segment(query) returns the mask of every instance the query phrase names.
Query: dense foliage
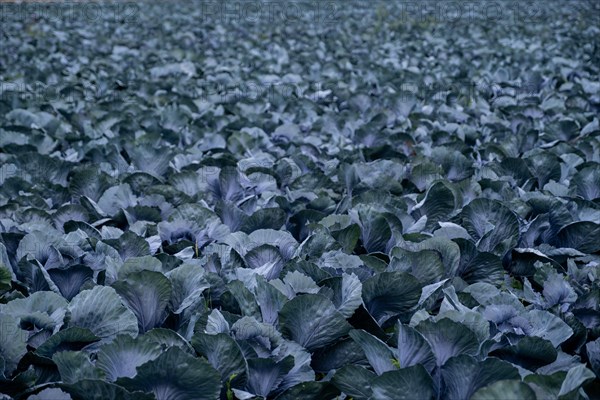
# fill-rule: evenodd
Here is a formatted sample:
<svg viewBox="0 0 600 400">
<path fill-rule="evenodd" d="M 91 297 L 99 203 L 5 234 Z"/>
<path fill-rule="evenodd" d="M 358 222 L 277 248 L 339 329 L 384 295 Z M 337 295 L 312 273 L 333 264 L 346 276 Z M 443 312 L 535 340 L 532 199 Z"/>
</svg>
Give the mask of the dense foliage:
<svg viewBox="0 0 600 400">
<path fill-rule="evenodd" d="M 403 2 L 324 3 L 319 13 L 301 9 L 297 14 L 223 15 L 202 2 L 102 4 L 93 10 L 71 4 L 66 12 L 23 12 L 24 5 L 2 5 L 0 80 L 0 389 L 6 399 L 336 399 L 588 399 L 600 393 L 600 52 L 596 2 L 544 2 L 541 9 L 513 10 L 501 1 L 499 16 L 434 14 Z"/>
</svg>

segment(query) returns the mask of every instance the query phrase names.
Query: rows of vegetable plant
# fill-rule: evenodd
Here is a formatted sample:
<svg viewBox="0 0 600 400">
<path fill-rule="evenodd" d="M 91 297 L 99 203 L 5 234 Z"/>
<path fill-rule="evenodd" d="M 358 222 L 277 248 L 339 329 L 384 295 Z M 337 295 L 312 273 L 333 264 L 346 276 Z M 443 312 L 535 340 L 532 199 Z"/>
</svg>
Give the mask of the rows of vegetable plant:
<svg viewBox="0 0 600 400">
<path fill-rule="evenodd" d="M 1 3 L 0 11 L 0 399 L 240 399 L 365 400 L 438 399 L 592 399 L 600 396 L 600 9 L 596 1 L 500 2 L 254 2 L 181 0 L 165 2 Z"/>
</svg>

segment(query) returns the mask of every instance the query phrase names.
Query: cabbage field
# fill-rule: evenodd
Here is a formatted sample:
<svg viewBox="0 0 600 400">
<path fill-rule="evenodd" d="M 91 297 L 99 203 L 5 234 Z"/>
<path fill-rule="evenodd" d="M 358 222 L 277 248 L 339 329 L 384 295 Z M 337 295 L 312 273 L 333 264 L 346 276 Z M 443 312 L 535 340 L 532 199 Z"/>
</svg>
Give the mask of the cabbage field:
<svg viewBox="0 0 600 400">
<path fill-rule="evenodd" d="M 0 399 L 313 400 L 581 400 L 600 399 L 600 4 L 596 1 L 214 1 L 180 0 L 127 2 L 0 3 Z"/>
</svg>

